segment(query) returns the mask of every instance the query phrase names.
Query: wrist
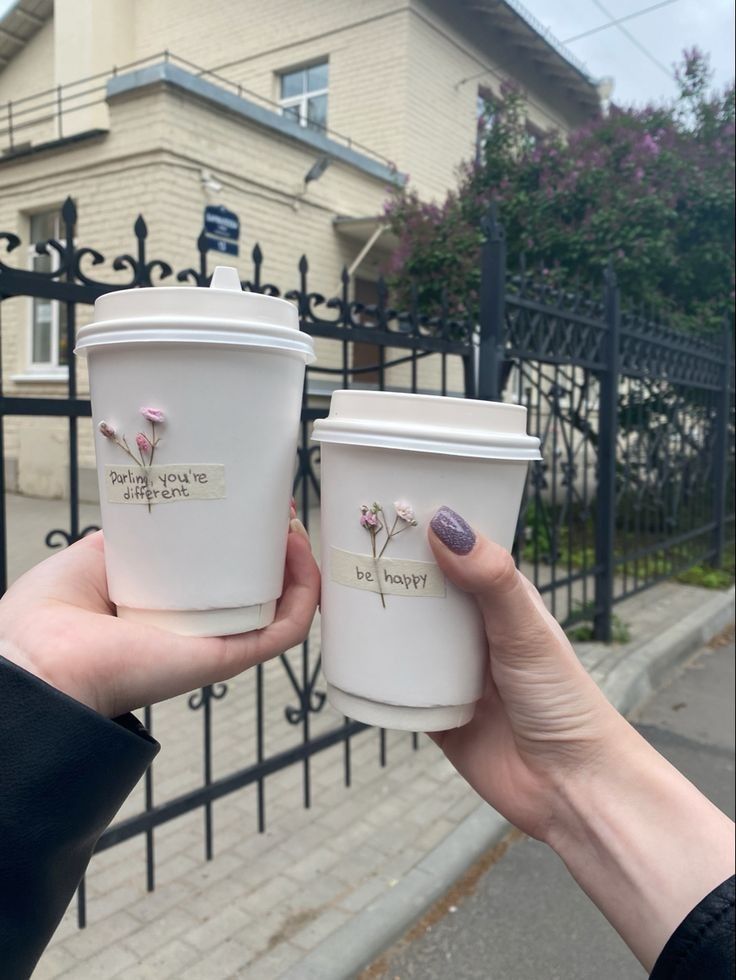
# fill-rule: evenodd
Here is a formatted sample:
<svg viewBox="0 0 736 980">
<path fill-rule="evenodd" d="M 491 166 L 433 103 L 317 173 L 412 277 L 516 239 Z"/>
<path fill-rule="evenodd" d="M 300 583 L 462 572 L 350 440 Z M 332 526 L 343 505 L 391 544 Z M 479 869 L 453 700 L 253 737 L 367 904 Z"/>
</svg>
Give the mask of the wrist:
<svg viewBox="0 0 736 980">
<path fill-rule="evenodd" d="M 70 670 L 53 670 L 53 663 L 44 663 L 29 655 L 19 646 L 6 638 L 0 638 L 0 656 L 38 679 L 46 684 L 96 712 L 111 717 L 98 706 L 91 690 L 84 691 L 76 684 Z"/>
<path fill-rule="evenodd" d="M 602 911 L 649 971 L 668 938 L 697 903 L 733 872 L 734 851 L 732 822 L 658 753 L 622 718 L 622 725 L 592 768 L 574 775 L 559 786 L 556 810 L 546 841 L 556 851 L 581 886 Z"/>
</svg>

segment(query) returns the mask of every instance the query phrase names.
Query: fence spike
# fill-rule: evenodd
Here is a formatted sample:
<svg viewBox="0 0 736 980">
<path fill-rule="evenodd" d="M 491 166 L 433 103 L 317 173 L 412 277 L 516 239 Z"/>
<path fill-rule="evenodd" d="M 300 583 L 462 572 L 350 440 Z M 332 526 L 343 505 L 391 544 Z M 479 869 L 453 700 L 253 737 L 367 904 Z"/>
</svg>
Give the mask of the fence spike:
<svg viewBox="0 0 736 980">
<path fill-rule="evenodd" d="M 612 288 L 616 286 L 618 281 L 617 275 L 615 269 L 612 255 L 609 255 L 604 272 L 604 280 L 606 284 Z"/>
<path fill-rule="evenodd" d="M 500 241 L 505 239 L 505 230 L 503 225 L 498 218 L 498 210 L 497 201 L 491 201 L 487 210 L 481 220 L 481 228 L 486 237 L 490 241 Z"/>
<path fill-rule="evenodd" d="M 61 208 L 61 215 L 64 223 L 67 229 L 71 229 L 72 233 L 76 223 L 77 217 L 77 211 L 75 202 L 71 196 L 67 196 Z M 68 234 L 66 239 L 70 240 L 73 238 L 73 234 Z"/>
</svg>

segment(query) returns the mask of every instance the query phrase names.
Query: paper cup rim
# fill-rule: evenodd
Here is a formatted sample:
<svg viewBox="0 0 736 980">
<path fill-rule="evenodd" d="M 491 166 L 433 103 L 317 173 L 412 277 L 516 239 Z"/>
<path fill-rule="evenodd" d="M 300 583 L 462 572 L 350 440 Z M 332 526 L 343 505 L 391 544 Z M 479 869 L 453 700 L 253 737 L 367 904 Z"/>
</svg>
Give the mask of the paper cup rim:
<svg viewBox="0 0 736 980">
<path fill-rule="evenodd" d="M 526 407 L 514 404 L 399 392 L 369 392 L 355 389 L 334 392 L 330 416 L 315 421 L 311 438 L 318 443 L 350 445 L 479 458 L 525 462 L 541 459 L 539 439 L 525 432 Z M 419 406 L 421 416 L 421 405 L 431 403 L 456 412 L 455 424 L 428 423 L 409 418 L 396 420 L 384 417 L 365 417 L 366 405 L 379 397 L 384 410 L 393 403 Z M 489 425 L 477 410 L 488 415 L 500 413 L 515 418 L 510 432 Z M 332 414 L 337 402 L 340 412 L 344 411 L 352 396 L 360 409 L 355 415 Z"/>
<path fill-rule="evenodd" d="M 298 355 L 308 363 L 315 361 L 314 342 L 311 336 L 292 327 L 256 321 L 237 320 L 168 314 L 143 317 L 96 321 L 82 327 L 78 332 L 75 354 L 84 357 L 89 349 L 126 344 L 163 344 L 227 346 L 261 348 Z"/>
</svg>

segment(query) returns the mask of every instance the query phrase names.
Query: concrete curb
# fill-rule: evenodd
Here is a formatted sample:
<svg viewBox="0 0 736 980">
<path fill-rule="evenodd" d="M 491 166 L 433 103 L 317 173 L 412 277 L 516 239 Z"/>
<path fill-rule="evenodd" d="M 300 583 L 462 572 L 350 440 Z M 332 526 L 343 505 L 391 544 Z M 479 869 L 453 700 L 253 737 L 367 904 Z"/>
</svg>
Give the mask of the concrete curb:
<svg viewBox="0 0 736 980">
<path fill-rule="evenodd" d="M 432 904 L 444 895 L 464 872 L 489 849 L 499 843 L 513 827 L 502 816 L 485 804 L 481 804 L 392 888 L 388 890 L 324 940 L 281 976 L 281 980 L 348 980 L 355 977 L 410 928 Z M 710 598 L 699 608 L 658 635 L 616 650 L 614 664 L 601 672 L 601 663 L 591 672 L 608 698 L 622 713 L 627 713 L 652 693 L 666 673 L 723 630 L 734 618 L 734 592 L 733 588 Z"/>
<path fill-rule="evenodd" d="M 628 646 L 624 654 L 599 683 L 609 700 L 625 715 L 655 690 L 666 673 L 723 630 L 734 618 L 734 599 L 735 591 L 733 587 L 727 591 L 713 595 L 702 606 L 668 628 L 658 636 Z"/>
<path fill-rule="evenodd" d="M 500 841 L 511 829 L 509 823 L 493 809 L 483 804 L 462 821 L 449 835 L 410 871 L 369 905 L 318 945 L 281 976 L 281 980 L 342 980 L 353 978 L 403 934 L 435 902 L 440 899 L 463 873 L 490 848 Z"/>
</svg>

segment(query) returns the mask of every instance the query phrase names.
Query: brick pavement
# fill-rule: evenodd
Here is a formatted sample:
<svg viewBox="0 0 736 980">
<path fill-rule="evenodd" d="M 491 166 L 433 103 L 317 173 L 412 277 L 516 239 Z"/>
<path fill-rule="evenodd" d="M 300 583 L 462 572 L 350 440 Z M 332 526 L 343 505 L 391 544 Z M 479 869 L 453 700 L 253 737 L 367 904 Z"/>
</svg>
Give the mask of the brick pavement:
<svg viewBox="0 0 736 980">
<path fill-rule="evenodd" d="M 94 857 L 87 877 L 88 927 L 78 931 L 74 906 L 68 911 L 34 975 L 34 980 L 56 978 L 165 978 L 274 977 L 389 887 L 479 803 L 475 794 L 459 780 L 429 739 L 421 735 L 416 752 L 409 735 L 386 733 L 387 766 L 380 766 L 378 732 L 370 731 L 351 738 L 352 787 L 345 788 L 342 745 L 319 754 L 311 764 L 313 806 L 303 811 L 300 765 L 266 779 L 266 831 L 258 835 L 256 787 L 248 787 L 216 802 L 213 807 L 215 856 L 211 863 L 203 860 L 203 812 L 188 813 L 155 831 L 156 891 L 146 893 L 144 839 L 128 841 Z M 202 714 L 191 710 L 181 697 L 154 708 L 154 730 L 163 747 L 154 767 L 154 796 L 158 803 L 202 784 Z M 226 697 L 213 706 L 213 760 L 215 777 L 254 761 L 254 677 L 246 675 L 231 683 Z M 300 741 L 300 732 L 285 721 L 282 707 L 289 702 L 290 685 L 279 662 L 266 666 L 267 752 L 278 751 Z M 315 734 L 341 724 L 342 718 L 327 707 L 311 722 Z M 119 819 L 143 809 L 142 785 L 137 787 L 120 812 Z"/>
</svg>

